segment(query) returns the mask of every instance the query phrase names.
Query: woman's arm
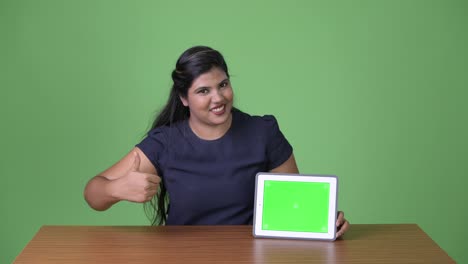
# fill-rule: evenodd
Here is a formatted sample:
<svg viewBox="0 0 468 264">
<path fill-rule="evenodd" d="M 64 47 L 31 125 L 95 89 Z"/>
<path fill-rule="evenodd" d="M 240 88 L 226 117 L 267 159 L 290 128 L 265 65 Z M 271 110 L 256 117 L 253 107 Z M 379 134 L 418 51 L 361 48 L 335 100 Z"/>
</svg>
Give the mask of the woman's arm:
<svg viewBox="0 0 468 264">
<path fill-rule="evenodd" d="M 114 204 L 122 200 L 126 200 L 140 203 L 148 201 L 157 193 L 158 187 L 161 180 L 157 173 L 155 168 L 145 155 L 140 149 L 136 147 L 119 161 L 105 171 L 94 177 L 87 183 L 84 192 L 84 196 L 89 206 L 96 210 L 101 211 L 108 209 Z"/>
</svg>

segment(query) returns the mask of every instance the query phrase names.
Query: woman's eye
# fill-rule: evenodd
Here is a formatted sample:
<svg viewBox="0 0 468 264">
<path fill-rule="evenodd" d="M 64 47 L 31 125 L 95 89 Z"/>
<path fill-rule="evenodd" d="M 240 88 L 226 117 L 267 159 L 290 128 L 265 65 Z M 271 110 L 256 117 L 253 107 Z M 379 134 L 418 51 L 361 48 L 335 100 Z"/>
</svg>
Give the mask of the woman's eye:
<svg viewBox="0 0 468 264">
<path fill-rule="evenodd" d="M 210 91 L 207 89 L 202 89 L 198 91 L 198 93 L 202 94 L 206 94 Z"/>
<path fill-rule="evenodd" d="M 228 86 L 228 82 L 224 82 L 220 84 L 220 87 L 227 87 Z"/>
</svg>

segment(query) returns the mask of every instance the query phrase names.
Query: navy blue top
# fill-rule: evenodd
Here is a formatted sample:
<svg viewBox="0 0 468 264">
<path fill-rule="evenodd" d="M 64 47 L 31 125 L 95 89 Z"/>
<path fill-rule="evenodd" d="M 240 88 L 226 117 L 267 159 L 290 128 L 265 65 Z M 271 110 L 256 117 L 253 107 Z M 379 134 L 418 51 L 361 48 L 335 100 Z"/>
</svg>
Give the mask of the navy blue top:
<svg viewBox="0 0 468 264">
<path fill-rule="evenodd" d="M 274 116 L 252 116 L 233 109 L 231 127 L 221 138 L 214 140 L 203 140 L 193 133 L 187 120 L 176 123 L 171 126 L 158 127 L 150 131 L 145 139 L 137 145 L 154 165 L 165 184 L 169 195 L 170 204 L 168 210 L 167 225 L 231 225 L 252 224 L 254 199 L 255 175 L 259 172 L 267 172 L 277 167 L 286 161 L 292 154 L 292 147 L 281 132 Z"/>
</svg>

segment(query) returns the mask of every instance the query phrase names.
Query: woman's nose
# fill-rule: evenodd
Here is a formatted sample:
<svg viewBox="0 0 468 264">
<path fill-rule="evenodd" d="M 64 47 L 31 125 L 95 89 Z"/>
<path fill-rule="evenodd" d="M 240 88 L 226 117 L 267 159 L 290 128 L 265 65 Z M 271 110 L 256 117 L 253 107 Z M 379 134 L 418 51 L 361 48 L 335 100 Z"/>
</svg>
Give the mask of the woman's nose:
<svg viewBox="0 0 468 264">
<path fill-rule="evenodd" d="M 213 95 L 212 100 L 215 102 L 223 101 L 224 100 L 224 96 L 221 90 L 220 89 L 216 89 Z"/>
</svg>

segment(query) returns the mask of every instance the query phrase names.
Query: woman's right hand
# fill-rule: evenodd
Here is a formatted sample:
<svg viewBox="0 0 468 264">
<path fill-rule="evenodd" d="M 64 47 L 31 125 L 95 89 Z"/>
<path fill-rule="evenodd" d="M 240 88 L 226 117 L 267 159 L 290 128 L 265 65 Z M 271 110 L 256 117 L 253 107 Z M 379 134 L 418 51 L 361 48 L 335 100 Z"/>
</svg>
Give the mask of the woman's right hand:
<svg viewBox="0 0 468 264">
<path fill-rule="evenodd" d="M 134 159 L 133 163 L 131 167 L 124 176 L 115 180 L 110 184 L 111 192 L 113 196 L 120 200 L 125 200 L 133 202 L 143 203 L 151 200 L 156 194 L 158 190 L 161 179 L 158 175 L 150 173 L 142 172 L 140 170 L 140 157 L 137 151 L 134 151 Z"/>
<path fill-rule="evenodd" d="M 158 190 L 161 179 L 157 174 L 157 170 L 152 163 L 147 157 L 137 146 L 119 161 L 103 172 L 91 179 L 86 186 L 84 192 L 85 201 L 94 209 L 100 211 L 106 210 L 119 201 L 124 200 L 141 203 L 149 201 L 154 197 Z"/>
</svg>

